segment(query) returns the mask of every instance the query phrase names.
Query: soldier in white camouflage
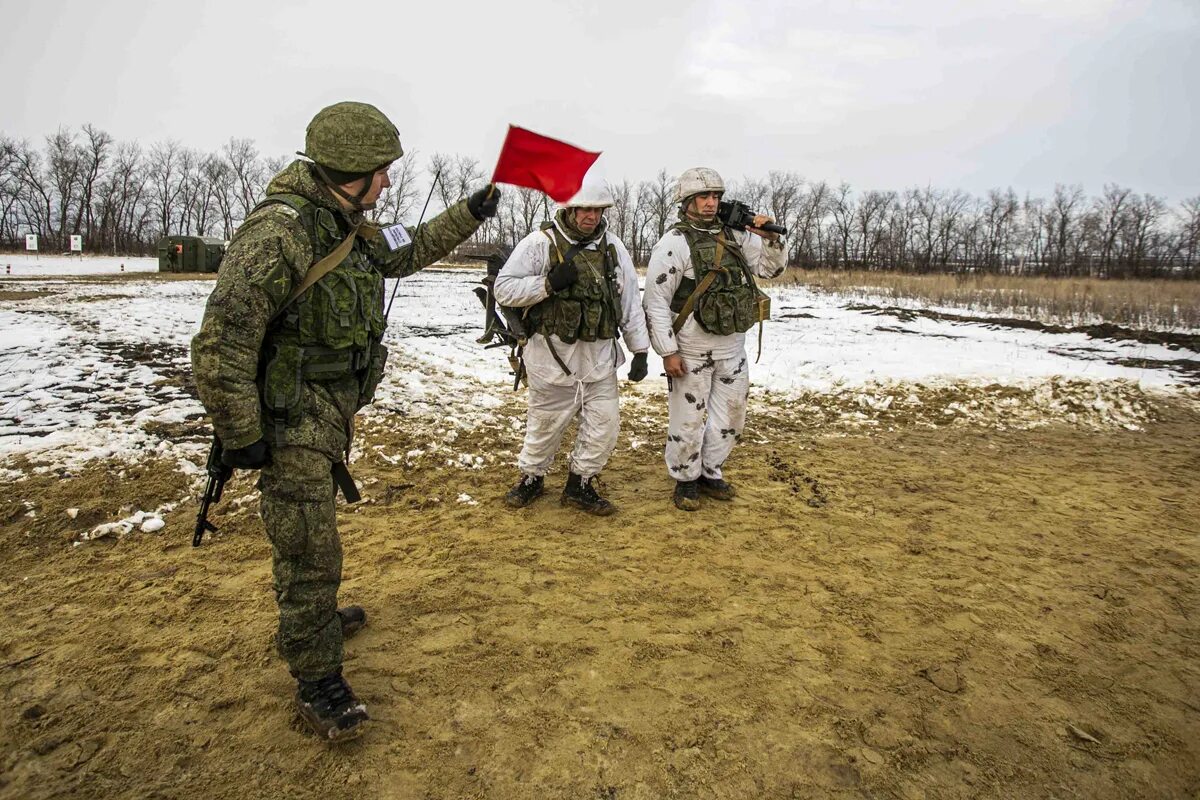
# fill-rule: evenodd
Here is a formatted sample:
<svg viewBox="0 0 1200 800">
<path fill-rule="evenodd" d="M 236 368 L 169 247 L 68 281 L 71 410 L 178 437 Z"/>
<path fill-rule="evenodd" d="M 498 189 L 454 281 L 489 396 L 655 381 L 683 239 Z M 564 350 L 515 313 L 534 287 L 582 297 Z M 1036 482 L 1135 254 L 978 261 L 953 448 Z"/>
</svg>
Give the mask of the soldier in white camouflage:
<svg viewBox="0 0 1200 800">
<path fill-rule="evenodd" d="M 749 367 L 744 334 L 756 321 L 757 278 L 774 278 L 784 271 L 787 253 L 779 234 L 757 227 L 774 221 L 760 214 L 742 231 L 727 227 L 717 215 L 726 186 L 717 171 L 701 167 L 685 170 L 677 182 L 675 198 L 679 205 L 678 219 L 653 248 L 647 270 L 643 303 L 652 344 L 662 359 L 668 379 L 669 425 L 664 453 L 669 475 L 676 482 L 672 499 L 678 509 L 692 512 L 700 508 L 700 494 L 721 501 L 733 500 L 737 490 L 724 476 L 723 465 L 743 433 L 749 389 Z"/>
<path fill-rule="evenodd" d="M 277 646 L 297 682 L 296 703 L 301 717 L 325 740 L 338 741 L 358 736 L 369 715 L 342 676 L 343 638 L 366 623 L 361 607 L 337 608 L 343 554 L 335 520 L 335 490 L 356 494 L 345 465 L 355 412 L 371 402 L 386 365 L 384 278 L 409 275 L 445 256 L 496 212 L 499 193 L 488 186 L 409 233 L 414 243 L 394 249 L 365 216 L 389 182 L 388 167 L 403 154 L 397 129 L 377 107 L 344 101 L 321 110 L 308 126 L 304 153 L 270 181 L 264 198 L 233 236 L 190 351 L 197 390 L 224 448 L 224 463 L 238 469 L 261 469 L 262 518 L 272 547 L 274 587 L 280 611 Z M 300 285 L 313 266 L 331 269 L 303 292 Z"/>
</svg>

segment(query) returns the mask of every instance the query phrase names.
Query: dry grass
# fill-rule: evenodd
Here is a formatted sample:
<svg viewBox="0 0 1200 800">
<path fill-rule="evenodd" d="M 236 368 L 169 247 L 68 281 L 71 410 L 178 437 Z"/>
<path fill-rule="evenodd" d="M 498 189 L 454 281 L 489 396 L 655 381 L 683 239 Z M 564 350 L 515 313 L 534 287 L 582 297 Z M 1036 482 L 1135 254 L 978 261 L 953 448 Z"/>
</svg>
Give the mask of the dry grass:
<svg viewBox="0 0 1200 800">
<path fill-rule="evenodd" d="M 1177 330 L 1200 330 L 1200 281 L 1139 280 L 1110 281 L 1088 278 L 1058 278 L 943 274 L 921 275 L 857 271 L 790 270 L 771 285 L 802 285 L 817 291 L 884 299 L 898 303 L 915 300 L 925 305 L 972 309 L 1065 325 L 1076 325 L 1106 322 L 1138 329 Z"/>
</svg>

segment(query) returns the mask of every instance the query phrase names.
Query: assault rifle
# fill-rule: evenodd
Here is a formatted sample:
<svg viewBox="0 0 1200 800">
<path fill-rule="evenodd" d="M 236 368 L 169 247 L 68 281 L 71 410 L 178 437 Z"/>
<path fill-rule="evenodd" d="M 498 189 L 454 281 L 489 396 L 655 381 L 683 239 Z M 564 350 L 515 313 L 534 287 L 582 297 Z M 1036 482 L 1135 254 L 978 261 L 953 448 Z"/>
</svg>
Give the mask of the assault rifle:
<svg viewBox="0 0 1200 800">
<path fill-rule="evenodd" d="M 514 392 L 518 389 L 525 377 L 523 357 L 523 349 L 528 336 L 522 316 L 522 309 L 512 309 L 497 304 L 494 295 L 494 284 L 496 277 L 511 253 L 509 249 L 501 246 L 489 254 L 468 256 L 472 260 L 486 261 L 487 272 L 480 285 L 473 290 L 485 309 L 484 333 L 475 342 L 485 345 L 484 350 L 500 347 L 510 347 L 508 361 L 514 377 Z"/>
<path fill-rule="evenodd" d="M 756 227 L 761 230 L 782 235 L 787 235 L 786 227 L 773 223 L 766 223 L 760 226 L 753 225 L 756 214 L 745 203 L 735 200 L 723 200 L 719 202 L 717 216 L 723 224 L 736 230 L 743 231 L 749 226 Z"/>
<path fill-rule="evenodd" d="M 218 529 L 207 518 L 211 506 L 220 501 L 225 484 L 233 474 L 233 468 L 223 464 L 223 446 L 219 438 L 214 435 L 208 456 L 206 467 L 208 478 L 206 488 L 202 497 L 192 542 L 194 548 L 199 546 L 206 531 L 215 533 Z"/>
<path fill-rule="evenodd" d="M 512 315 L 505 313 L 506 309 L 497 305 L 494 295 L 494 283 L 497 276 L 511 252 L 507 247 L 497 247 L 491 253 L 467 256 L 467 259 L 486 262 L 487 272 L 480 285 L 473 290 L 485 309 L 484 333 L 475 342 L 486 345 L 485 349 L 504 346 L 515 346 L 524 335 L 521 324 L 513 325 Z"/>
</svg>

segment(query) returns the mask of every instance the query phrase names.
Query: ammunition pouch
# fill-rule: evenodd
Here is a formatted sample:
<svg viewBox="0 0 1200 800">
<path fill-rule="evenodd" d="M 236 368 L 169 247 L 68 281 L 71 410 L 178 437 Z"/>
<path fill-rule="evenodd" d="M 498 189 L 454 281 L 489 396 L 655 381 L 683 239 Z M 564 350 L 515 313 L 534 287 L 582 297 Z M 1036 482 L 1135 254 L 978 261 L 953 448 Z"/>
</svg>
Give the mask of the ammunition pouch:
<svg viewBox="0 0 1200 800">
<path fill-rule="evenodd" d="M 282 444 L 283 429 L 299 424 L 303 408 L 303 348 L 294 344 L 276 344 L 271 357 L 266 363 L 261 375 L 260 394 L 264 415 L 274 432 L 274 444 Z"/>
<path fill-rule="evenodd" d="M 734 333 L 743 333 L 751 328 L 758 321 L 756 313 L 756 293 L 752 287 L 744 285 L 725 288 L 711 288 L 698 298 L 695 309 L 695 317 L 702 328 L 715 335 L 730 335 Z"/>
<path fill-rule="evenodd" d="M 260 393 L 263 411 L 269 426 L 275 430 L 275 444 L 281 443 L 282 429 L 298 426 L 302 416 L 304 382 L 325 383 L 356 377 L 360 384 L 359 407 L 370 403 L 383 376 L 388 350 L 380 341 L 373 341 L 369 348 L 352 348 L 338 349 L 316 346 L 303 346 L 292 343 L 274 343 L 272 356 L 261 370 Z"/>
<path fill-rule="evenodd" d="M 619 330 L 620 312 L 616 272 L 617 256 L 615 246 L 603 240 L 600 249 L 587 250 L 577 246 L 567 246 L 564 257 L 564 245 L 568 244 L 555 229 L 543 231 L 551 240 L 550 263 L 551 269 L 567 257 L 579 266 L 579 278 L 564 290 L 531 307 L 528 312 L 529 323 L 526 328 L 548 337 L 554 335 L 567 345 L 579 341 L 596 341 L 616 338 Z"/>
</svg>

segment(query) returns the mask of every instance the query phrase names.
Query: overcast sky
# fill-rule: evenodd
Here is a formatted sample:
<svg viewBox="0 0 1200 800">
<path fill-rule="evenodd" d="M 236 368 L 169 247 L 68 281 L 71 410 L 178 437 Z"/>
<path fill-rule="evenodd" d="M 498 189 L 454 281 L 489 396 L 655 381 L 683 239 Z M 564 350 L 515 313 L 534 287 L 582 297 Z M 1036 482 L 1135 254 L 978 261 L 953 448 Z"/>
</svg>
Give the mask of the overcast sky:
<svg viewBox="0 0 1200 800">
<path fill-rule="evenodd" d="M 232 136 L 253 138 L 267 155 L 300 150 L 307 122 L 321 106 L 347 98 L 375 103 L 397 123 L 405 150 L 473 155 L 490 170 L 509 122 L 605 153 L 600 164 L 608 180 L 649 178 L 661 167 L 674 174 L 691 165 L 713 166 L 730 179 L 790 169 L 811 180 L 847 181 L 857 189 L 897 189 L 926 184 L 981 193 L 994 186 L 1048 196 L 1055 183 L 1077 183 L 1093 194 L 1110 181 L 1177 200 L 1200 193 L 1200 0 L 914 0 L 703 2 L 493 0 L 489 2 L 229 2 L 0 0 L 0 133 L 37 141 L 60 126 L 97 125 L 122 141 L 173 140 L 213 152 Z"/>
</svg>

